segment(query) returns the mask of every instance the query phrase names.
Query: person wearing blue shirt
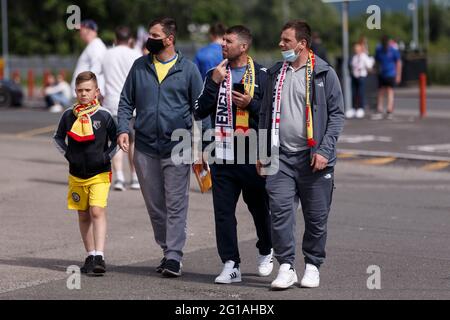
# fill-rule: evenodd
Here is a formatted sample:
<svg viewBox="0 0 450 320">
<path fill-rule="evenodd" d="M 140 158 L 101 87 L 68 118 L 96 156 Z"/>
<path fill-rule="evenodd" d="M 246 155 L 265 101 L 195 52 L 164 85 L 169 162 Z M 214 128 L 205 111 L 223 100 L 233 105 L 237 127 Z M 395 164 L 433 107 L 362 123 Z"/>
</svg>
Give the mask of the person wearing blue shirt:
<svg viewBox="0 0 450 320">
<path fill-rule="evenodd" d="M 225 33 L 225 29 L 224 25 L 220 23 L 217 23 L 211 27 L 209 31 L 210 44 L 200 49 L 197 53 L 194 59 L 194 62 L 197 66 L 201 74 L 203 80 L 205 80 L 207 72 L 212 69 L 218 66 L 222 62 L 223 58 L 222 49 L 222 45 L 223 37 Z"/>
<path fill-rule="evenodd" d="M 376 49 L 375 59 L 378 66 L 378 78 L 379 84 L 377 109 L 377 113 L 372 116 L 372 120 L 381 120 L 383 117 L 384 94 L 387 93 L 388 99 L 386 119 L 391 119 L 393 118 L 392 114 L 394 109 L 394 86 L 400 84 L 401 81 L 402 65 L 400 53 L 398 49 L 389 43 L 389 38 L 386 36 L 382 36 L 381 43 Z"/>
</svg>

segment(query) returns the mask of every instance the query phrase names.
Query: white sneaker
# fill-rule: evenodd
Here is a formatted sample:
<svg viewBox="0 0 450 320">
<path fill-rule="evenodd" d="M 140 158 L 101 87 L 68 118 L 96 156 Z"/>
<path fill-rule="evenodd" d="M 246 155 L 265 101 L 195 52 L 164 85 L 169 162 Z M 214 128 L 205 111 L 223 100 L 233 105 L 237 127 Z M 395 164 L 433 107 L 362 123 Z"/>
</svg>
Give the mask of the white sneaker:
<svg viewBox="0 0 450 320">
<path fill-rule="evenodd" d="M 345 115 L 347 119 L 351 119 L 355 117 L 355 109 L 352 108 L 352 109 L 347 110 Z"/>
<path fill-rule="evenodd" d="M 294 268 L 289 264 L 282 264 L 280 267 L 277 278 L 271 283 L 271 288 L 274 290 L 281 290 L 286 289 L 298 282 L 298 279 L 297 274 Z"/>
<path fill-rule="evenodd" d="M 306 264 L 305 273 L 303 278 L 301 281 L 301 287 L 306 288 L 315 288 L 319 287 L 320 281 L 320 274 L 318 268 L 315 266 L 310 264 Z"/>
<path fill-rule="evenodd" d="M 261 277 L 266 277 L 270 275 L 272 273 L 273 269 L 273 249 L 272 249 L 270 254 L 268 255 L 258 255 L 258 275 Z"/>
<path fill-rule="evenodd" d="M 356 113 L 356 118 L 361 119 L 363 119 L 365 117 L 365 113 L 364 109 L 361 108 L 357 110 Z"/>
<path fill-rule="evenodd" d="M 138 180 L 132 180 L 130 184 L 130 189 L 133 190 L 140 190 L 140 185 Z"/>
<path fill-rule="evenodd" d="M 125 191 L 126 189 L 123 181 L 119 180 L 117 180 L 114 184 L 113 188 L 115 189 L 113 190 L 120 191 Z"/>
<path fill-rule="evenodd" d="M 224 266 L 222 273 L 215 279 L 215 283 L 218 284 L 229 284 L 234 283 L 241 282 L 241 273 L 239 269 L 234 267 L 235 266 L 235 262 L 230 260 L 225 263 Z"/>
<path fill-rule="evenodd" d="M 52 113 L 59 113 L 63 111 L 64 111 L 64 110 L 63 106 L 59 104 L 56 104 L 54 105 L 48 110 Z"/>
</svg>

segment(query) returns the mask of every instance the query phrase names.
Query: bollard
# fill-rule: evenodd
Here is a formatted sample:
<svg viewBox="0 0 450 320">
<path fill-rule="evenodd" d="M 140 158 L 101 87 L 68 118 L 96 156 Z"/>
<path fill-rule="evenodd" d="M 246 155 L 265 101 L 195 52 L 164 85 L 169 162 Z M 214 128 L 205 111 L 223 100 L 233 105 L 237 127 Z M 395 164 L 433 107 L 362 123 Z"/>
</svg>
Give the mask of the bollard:
<svg viewBox="0 0 450 320">
<path fill-rule="evenodd" d="M 18 70 L 14 70 L 12 74 L 12 79 L 16 84 L 20 84 L 21 80 L 21 78 L 20 71 Z"/>
<path fill-rule="evenodd" d="M 34 74 L 32 69 L 28 70 L 28 96 L 29 98 L 33 98 L 34 92 Z"/>
<path fill-rule="evenodd" d="M 67 70 L 66 69 L 62 69 L 59 71 L 59 75 L 65 80 L 66 80 L 67 72 Z"/>
<path fill-rule="evenodd" d="M 427 110 L 426 101 L 426 94 L 427 78 L 425 73 L 421 73 L 420 76 L 419 80 L 420 88 L 420 116 L 421 118 L 425 118 L 426 116 L 426 108 Z"/>
<path fill-rule="evenodd" d="M 48 86 L 49 82 L 48 80 L 50 75 L 50 72 L 47 68 L 44 72 L 43 79 L 43 86 L 44 88 Z"/>
<path fill-rule="evenodd" d="M 0 58 L 0 80 L 3 80 L 4 78 L 4 59 L 2 58 Z"/>
</svg>

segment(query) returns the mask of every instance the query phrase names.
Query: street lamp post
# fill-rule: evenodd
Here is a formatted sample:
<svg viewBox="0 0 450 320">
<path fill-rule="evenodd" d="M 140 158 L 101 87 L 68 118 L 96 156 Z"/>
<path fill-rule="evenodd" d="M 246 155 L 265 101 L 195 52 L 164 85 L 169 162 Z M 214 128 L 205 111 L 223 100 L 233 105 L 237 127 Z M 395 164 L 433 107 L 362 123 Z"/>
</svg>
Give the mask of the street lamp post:
<svg viewBox="0 0 450 320">
<path fill-rule="evenodd" d="M 348 66 L 349 62 L 349 22 L 348 20 L 349 2 L 345 0 L 342 4 L 342 23 L 343 45 L 343 52 L 342 71 L 344 86 L 344 103 L 346 111 L 352 108 L 351 103 L 351 82 L 349 70 Z"/>
<path fill-rule="evenodd" d="M 285 23 L 289 20 L 290 12 L 290 7 L 289 0 L 283 0 L 282 3 L 282 10 L 284 23 Z"/>
<path fill-rule="evenodd" d="M 4 77 L 7 81 L 9 78 L 10 73 L 9 66 L 9 59 L 8 50 L 9 52 L 8 43 L 8 30 L 7 9 L 7 0 L 1 0 L 2 22 L 2 40 L 3 38 L 2 45 L 3 52 L 4 68 Z"/>
<path fill-rule="evenodd" d="M 419 48 L 419 40 L 418 23 L 419 25 L 418 18 L 418 0 L 413 0 L 413 2 L 409 3 L 408 7 L 412 14 L 413 33 L 413 37 L 411 45 L 411 49 L 415 50 Z"/>
<path fill-rule="evenodd" d="M 429 0 L 423 0 L 424 16 L 424 38 L 425 48 L 428 53 L 429 45 L 430 30 L 429 17 Z"/>
<path fill-rule="evenodd" d="M 349 1 L 360 1 L 358 0 L 322 0 L 322 2 L 327 3 L 342 3 L 342 43 L 343 47 L 342 72 L 342 77 L 344 100 L 344 106 L 346 111 L 352 108 L 352 100 L 350 72 L 348 67 L 349 63 Z"/>
</svg>

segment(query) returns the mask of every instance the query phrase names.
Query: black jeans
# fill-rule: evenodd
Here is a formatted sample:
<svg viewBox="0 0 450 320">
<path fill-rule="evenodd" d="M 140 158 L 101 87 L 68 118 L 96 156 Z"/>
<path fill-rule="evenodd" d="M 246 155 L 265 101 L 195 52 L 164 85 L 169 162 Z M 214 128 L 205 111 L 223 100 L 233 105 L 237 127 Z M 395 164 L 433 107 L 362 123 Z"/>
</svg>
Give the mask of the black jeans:
<svg viewBox="0 0 450 320">
<path fill-rule="evenodd" d="M 365 107 L 365 85 L 366 77 L 362 77 L 358 78 L 352 77 L 352 86 L 353 104 L 353 108 L 356 109 L 364 109 Z"/>
<path fill-rule="evenodd" d="M 237 235 L 237 222 L 235 214 L 236 206 L 242 190 L 243 199 L 252 215 L 256 229 L 258 240 L 256 245 L 261 255 L 266 255 L 270 254 L 272 248 L 271 233 L 271 224 L 268 199 L 265 187 L 265 179 L 261 177 L 257 174 L 255 165 L 223 165 L 213 164 L 211 169 L 213 184 L 213 199 L 215 216 L 216 232 L 216 238 L 219 255 L 223 263 L 227 261 L 231 260 L 239 264 L 240 260 Z"/>
</svg>

